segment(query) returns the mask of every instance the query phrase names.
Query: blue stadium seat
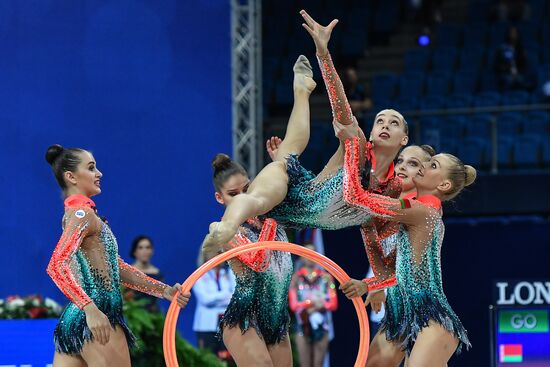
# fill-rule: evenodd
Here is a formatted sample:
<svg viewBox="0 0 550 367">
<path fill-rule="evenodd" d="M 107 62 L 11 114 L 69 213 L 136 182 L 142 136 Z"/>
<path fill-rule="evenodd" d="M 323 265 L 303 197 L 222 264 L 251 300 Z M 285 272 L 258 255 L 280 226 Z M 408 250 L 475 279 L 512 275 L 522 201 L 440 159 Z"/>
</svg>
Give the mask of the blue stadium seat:
<svg viewBox="0 0 550 367">
<path fill-rule="evenodd" d="M 441 96 L 445 95 L 449 93 L 450 85 L 450 73 L 435 72 L 427 76 L 426 81 L 426 95 L 437 95 Z"/>
<path fill-rule="evenodd" d="M 546 64 L 550 64 L 550 41 L 549 41 L 543 45 L 542 58 L 542 62 Z"/>
<path fill-rule="evenodd" d="M 541 34 L 542 38 L 542 44 L 546 46 L 550 45 L 550 22 L 545 22 L 542 26 Z"/>
<path fill-rule="evenodd" d="M 291 105 L 293 102 L 293 94 L 291 84 L 289 84 L 284 81 L 278 81 L 275 87 L 275 102 L 279 105 Z"/>
<path fill-rule="evenodd" d="M 377 33 L 387 33 L 391 32 L 396 29 L 400 22 L 400 1 L 396 0 L 385 0 L 383 6 L 379 6 L 376 11 L 374 18 L 373 30 Z M 338 3 L 337 1 L 332 3 Z"/>
<path fill-rule="evenodd" d="M 496 78 L 495 74 L 491 71 L 482 71 L 479 86 L 479 90 L 483 92 L 484 93 L 489 92 L 494 93 L 498 90 Z"/>
<path fill-rule="evenodd" d="M 489 17 L 492 2 L 487 0 L 477 0 L 473 1 L 469 1 L 468 10 L 468 18 L 470 22 L 481 22 L 485 23 Z"/>
<path fill-rule="evenodd" d="M 531 168 L 536 167 L 539 163 L 539 158 L 541 151 L 541 145 L 539 137 L 535 135 L 525 135 L 519 137 L 515 139 L 514 144 L 514 165 L 518 168 Z"/>
<path fill-rule="evenodd" d="M 540 55 L 540 51 L 538 47 L 538 45 L 534 46 L 525 47 L 525 51 L 527 62 L 527 68 L 530 70 L 537 70 L 540 63 L 541 58 Z"/>
<path fill-rule="evenodd" d="M 446 24 L 442 24 L 437 28 L 436 35 L 436 42 L 439 47 L 456 47 L 460 45 L 462 36 L 462 28 L 456 25 Z"/>
<path fill-rule="evenodd" d="M 542 147 L 543 150 L 542 155 L 542 161 L 545 167 L 550 167 L 550 138 L 547 137 L 543 142 Z"/>
<path fill-rule="evenodd" d="M 490 31 L 490 37 L 489 44 L 497 47 L 501 45 L 506 39 L 507 34 L 507 30 L 509 29 L 510 24 L 506 22 L 499 22 L 494 24 L 493 24 Z"/>
<path fill-rule="evenodd" d="M 483 66 L 485 53 L 485 49 L 483 47 L 469 46 L 464 48 L 460 51 L 459 64 L 459 71 L 471 71 L 478 72 Z"/>
<path fill-rule="evenodd" d="M 454 70 L 457 62 L 457 57 L 458 53 L 456 48 L 448 47 L 440 47 L 433 52 L 432 57 L 432 63 L 431 67 L 433 71 L 446 71 L 450 72 Z"/>
<path fill-rule="evenodd" d="M 529 0 L 531 10 L 530 12 L 531 16 L 531 20 L 537 24 L 542 21 L 544 16 L 546 4 L 547 0 Z"/>
<path fill-rule="evenodd" d="M 480 107 L 495 106 L 499 106 L 500 104 L 500 94 L 495 92 L 482 92 L 475 96 L 474 97 L 474 106 Z"/>
<path fill-rule="evenodd" d="M 464 132 L 464 127 L 466 122 L 466 118 L 462 116 L 450 116 L 445 118 L 441 121 L 440 130 L 443 137 L 453 137 L 459 140 L 463 136 Z"/>
<path fill-rule="evenodd" d="M 524 134 L 538 134 L 542 136 L 546 134 L 550 134 L 550 113 L 546 112 L 529 112 L 526 117 L 523 124 L 524 129 L 523 130 Z"/>
<path fill-rule="evenodd" d="M 485 23 L 480 24 L 468 24 L 463 31 L 463 47 L 466 48 L 479 47 L 483 47 L 486 45 L 488 33 L 488 29 Z"/>
<path fill-rule="evenodd" d="M 503 113 L 498 117 L 497 122 L 497 130 L 499 138 L 501 137 L 506 138 L 514 138 L 519 135 L 522 129 L 522 114 L 515 112 L 509 112 L 507 113 Z"/>
<path fill-rule="evenodd" d="M 501 103 L 503 106 L 510 105 L 517 105 L 528 104 L 529 102 L 530 96 L 528 92 L 524 91 L 521 91 L 517 90 L 519 91 L 514 91 L 506 92 L 502 94 Z"/>
<path fill-rule="evenodd" d="M 457 73 L 453 74 L 453 93 L 469 93 L 471 94 L 475 92 L 477 88 L 477 72 L 472 72 L 462 71 Z"/>
<path fill-rule="evenodd" d="M 499 137 L 498 142 L 497 148 L 498 152 L 498 167 L 509 168 L 512 164 L 513 142 L 513 139 L 509 137 Z"/>
<path fill-rule="evenodd" d="M 476 137 L 469 137 L 464 139 L 458 147 L 458 155 L 462 161 L 475 167 L 482 167 L 486 165 L 488 161 L 486 154 L 486 140 Z"/>
<path fill-rule="evenodd" d="M 401 112 L 406 111 L 410 111 L 418 109 L 419 103 L 415 96 L 411 95 L 412 96 L 400 97 L 391 102 L 393 103 L 392 104 L 393 108 Z"/>
<path fill-rule="evenodd" d="M 341 42 L 341 51 L 344 56 L 349 57 L 353 57 L 357 58 L 361 56 L 367 46 L 367 31 L 354 31 L 352 32 L 348 32 Z"/>
<path fill-rule="evenodd" d="M 430 50 L 427 48 L 416 48 L 406 52 L 405 57 L 405 71 L 423 71 L 427 70 L 429 64 L 430 58 Z"/>
<path fill-rule="evenodd" d="M 522 42 L 525 47 L 534 46 L 538 46 L 539 42 L 538 32 L 539 28 L 539 25 L 533 22 L 523 22 L 517 25 L 517 26 Z"/>
<path fill-rule="evenodd" d="M 492 119 L 491 115 L 487 114 L 476 114 L 472 116 L 467 117 L 464 125 L 465 129 L 465 136 L 469 137 L 473 137 L 485 139 L 490 139 L 491 135 L 491 127 Z"/>
<path fill-rule="evenodd" d="M 445 107 L 445 103 L 446 101 L 445 97 L 444 97 L 440 95 L 427 95 L 427 96 L 420 98 L 420 109 L 424 110 L 428 110 L 441 109 Z"/>
<path fill-rule="evenodd" d="M 372 77 L 371 82 L 371 96 L 375 102 L 375 103 L 381 100 L 385 100 L 393 98 L 396 92 L 397 84 L 397 75 L 390 73 L 384 74 L 378 74 Z"/>
<path fill-rule="evenodd" d="M 434 147 L 438 153 L 449 153 L 454 155 L 458 155 L 458 149 L 459 143 L 458 139 L 444 135 L 442 135 L 440 141 L 440 146 L 438 147 Z"/>
<path fill-rule="evenodd" d="M 352 10 L 354 11 L 346 15 L 346 24 L 347 30 L 352 31 L 358 31 L 367 32 L 369 23 L 369 14 L 368 7 L 360 8 Z M 317 1 L 319 0 L 314 0 Z"/>
<path fill-rule="evenodd" d="M 423 117 L 419 119 L 420 134 L 421 144 L 426 144 L 430 145 L 436 149 L 440 146 L 440 140 L 441 136 L 439 126 L 440 128 L 440 118 L 436 117 Z"/>
<path fill-rule="evenodd" d="M 445 106 L 448 108 L 460 108 L 471 107 L 473 103 L 473 98 L 471 94 L 467 93 L 458 93 L 447 96 Z"/>
<path fill-rule="evenodd" d="M 401 75 L 399 82 L 399 96 L 404 97 L 417 97 L 423 95 L 424 83 L 424 75 L 417 73 L 413 74 L 407 74 Z"/>
</svg>

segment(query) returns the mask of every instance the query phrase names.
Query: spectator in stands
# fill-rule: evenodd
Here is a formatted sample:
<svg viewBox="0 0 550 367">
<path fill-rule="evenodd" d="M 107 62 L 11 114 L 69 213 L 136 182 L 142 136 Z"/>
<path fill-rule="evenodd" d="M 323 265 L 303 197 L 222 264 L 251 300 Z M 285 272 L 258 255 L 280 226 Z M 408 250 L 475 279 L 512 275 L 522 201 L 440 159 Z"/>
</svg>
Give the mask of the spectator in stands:
<svg viewBox="0 0 550 367">
<path fill-rule="evenodd" d="M 509 27 L 507 38 L 504 44 L 501 45 L 497 51 L 496 55 L 495 66 L 499 88 L 502 91 L 517 89 L 525 89 L 529 86 L 526 81 L 527 63 L 527 59 L 518 30 L 515 26 Z"/>
<path fill-rule="evenodd" d="M 151 238 L 144 235 L 140 235 L 133 240 L 130 255 L 135 260 L 132 265 L 153 279 L 163 282 L 164 281 L 164 277 L 160 270 L 151 263 L 151 259 L 154 253 L 153 242 Z M 147 299 L 147 304 L 143 307 L 151 312 L 159 312 L 158 299 L 156 297 L 127 288 L 125 291 L 125 299 L 132 299 L 136 300 Z"/>
<path fill-rule="evenodd" d="M 366 96 L 366 92 L 364 86 L 359 83 L 359 79 L 356 70 L 352 67 L 350 67 L 345 70 L 345 77 L 343 81 L 345 90 L 352 110 L 353 114 L 358 117 L 362 116 L 364 112 L 372 108 L 372 101 Z"/>
<path fill-rule="evenodd" d="M 493 12 L 493 18 L 498 21 L 524 21 L 529 20 L 531 14 L 531 10 L 529 5 L 527 1 L 523 0 L 499 0 L 495 6 Z"/>
<path fill-rule="evenodd" d="M 233 273 L 228 267 L 226 263 L 222 263 L 215 268 L 209 271 L 197 280 L 192 290 L 196 297 L 197 301 L 194 318 L 193 329 L 197 335 L 198 347 L 202 349 L 208 349 L 222 359 L 226 358 L 227 352 L 222 340 L 217 337 L 217 333 L 220 316 L 224 313 L 229 303 L 236 286 L 236 281 Z M 211 258 L 204 258 L 202 251 L 199 255 L 198 266 L 200 266 Z"/>
<path fill-rule="evenodd" d="M 329 312 L 336 310 L 338 304 L 334 281 L 332 277 L 324 270 L 316 265 L 313 261 L 302 258 L 292 278 L 289 293 L 289 301 L 291 310 L 296 313 L 296 343 L 301 367 L 322 367 L 329 342 Z M 303 246 L 315 251 L 315 246 L 310 242 Z"/>
</svg>

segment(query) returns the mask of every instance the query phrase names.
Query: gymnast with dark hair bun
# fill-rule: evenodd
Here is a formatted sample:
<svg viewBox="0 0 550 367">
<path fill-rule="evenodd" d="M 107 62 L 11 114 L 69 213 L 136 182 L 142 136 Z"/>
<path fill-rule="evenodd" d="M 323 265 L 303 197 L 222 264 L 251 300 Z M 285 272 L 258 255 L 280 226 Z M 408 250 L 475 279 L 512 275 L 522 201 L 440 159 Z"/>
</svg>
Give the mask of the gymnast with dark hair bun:
<svg viewBox="0 0 550 367">
<path fill-rule="evenodd" d="M 54 250 L 47 268 L 47 273 L 70 301 L 64 310 L 54 332 L 55 353 L 53 365 L 57 367 L 113 366 L 122 367 L 131 366 L 129 349 L 134 343 L 134 337 L 124 321 L 120 285 L 160 298 L 170 300 L 177 295 L 177 302 L 180 307 L 185 307 L 189 299 L 189 294 L 179 293 L 180 285 L 169 286 L 146 275 L 136 268 L 126 263 L 120 258 L 116 239 L 108 224 L 99 217 L 96 205 L 91 198 L 101 193 L 101 181 L 102 175 L 91 152 L 78 148 L 64 148 L 59 145 L 51 145 L 46 152 L 46 158 L 63 193 L 65 210 L 62 222 L 63 232 Z"/>
</svg>

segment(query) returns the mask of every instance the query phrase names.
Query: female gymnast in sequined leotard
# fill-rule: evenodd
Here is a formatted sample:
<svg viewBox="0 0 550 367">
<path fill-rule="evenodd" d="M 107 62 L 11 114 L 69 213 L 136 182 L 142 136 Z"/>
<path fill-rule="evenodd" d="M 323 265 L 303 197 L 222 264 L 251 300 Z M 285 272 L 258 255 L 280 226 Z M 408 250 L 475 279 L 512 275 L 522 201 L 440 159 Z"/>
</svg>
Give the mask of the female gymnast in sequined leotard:
<svg viewBox="0 0 550 367">
<path fill-rule="evenodd" d="M 96 207 L 91 197 L 100 193 L 100 180 L 102 176 L 91 153 L 85 150 L 76 148 L 65 149 L 58 145 L 53 145 L 47 150 L 46 157 L 65 196 L 65 212 L 62 223 L 63 233 L 54 251 L 46 271 L 62 292 L 72 301 L 63 311 L 54 333 L 55 352 L 53 365 L 57 367 L 98 366 L 130 366 L 129 345 L 133 344 L 134 338 L 123 319 L 122 308 L 121 285 L 161 298 L 170 300 L 181 286 L 177 284 L 172 287 L 153 279 L 126 263 L 119 257 L 117 242 L 109 226 L 97 214 Z M 178 294 L 178 304 L 183 308 L 187 303 L 190 294 L 183 295 Z"/>
<path fill-rule="evenodd" d="M 385 221 L 379 218 L 374 218 L 361 227 L 361 231 L 365 248 L 374 276 L 361 280 L 352 279 L 346 283 L 342 284 L 340 288 L 348 298 L 360 297 L 369 292 L 372 298 L 372 292 L 378 290 L 395 285 L 395 261 L 399 224 L 392 222 Z M 402 186 L 401 199 L 411 199 L 416 198 L 416 186 L 412 180 L 424 163 L 429 162 L 435 151 L 430 145 L 411 145 L 402 150 L 397 157 L 395 168 L 396 176 L 401 179 Z M 381 307 L 381 302 L 374 302 L 370 304 L 377 313 Z"/>
<path fill-rule="evenodd" d="M 254 366 L 292 366 L 292 356 L 288 333 L 289 318 L 288 307 L 288 293 L 293 270 L 291 255 L 282 251 L 260 250 L 231 259 L 229 263 L 236 276 L 236 288 L 228 306 L 220 322 L 220 333 L 227 348 L 239 367 Z M 224 205 L 229 205 L 236 195 L 246 192 L 249 184 L 248 174 L 241 166 L 223 154 L 218 154 L 213 162 L 215 195 L 218 202 Z M 273 219 L 259 218 L 251 218 L 241 225 L 236 236 L 228 243 L 224 245 L 224 250 L 244 244 L 261 241 L 288 241 L 285 232 Z"/>
<path fill-rule="evenodd" d="M 470 347 L 466 331 L 448 303 L 443 290 L 441 274 L 441 249 L 444 233 L 442 217 L 441 201 L 452 199 L 475 180 L 476 172 L 473 167 L 465 165 L 457 158 L 449 154 L 437 154 L 430 159 L 413 179 L 417 190 L 417 199 L 392 199 L 392 204 L 386 208 L 394 213 L 381 219 L 401 223 L 396 243 L 397 247 L 395 268 L 397 283 L 389 289 L 386 305 L 386 314 L 380 329 L 391 344 L 395 358 L 384 359 L 378 351 L 369 356 L 367 366 L 398 366 L 405 355 L 408 360 L 407 364 L 413 366 L 443 366 L 455 352 L 460 352 L 463 346 Z M 364 190 L 361 186 L 358 173 L 350 176 L 347 183 L 355 193 L 356 205 L 360 206 L 379 196 Z M 357 150 L 354 146 L 357 140 L 346 143 L 350 153 L 345 159 L 352 159 Z M 366 242 L 377 243 L 379 239 L 370 239 Z M 381 347 L 374 342 L 373 348 Z"/>
<path fill-rule="evenodd" d="M 356 167 L 344 166 L 344 150 L 342 144 L 320 174 L 316 176 L 302 167 L 297 158 L 306 147 L 309 137 L 309 95 L 315 86 L 310 65 L 305 56 L 300 56 L 294 67 L 294 106 L 289 120 L 285 137 L 274 156 L 274 161 L 265 167 L 254 179 L 247 194 L 239 196 L 227 207 L 221 222 L 213 222 L 202 247 L 207 251 L 215 251 L 222 243 L 226 243 L 236 233 L 237 227 L 248 218 L 265 214 L 286 226 L 337 229 L 364 224 L 372 218 L 372 212 L 383 214 L 382 202 L 374 201 L 367 207 L 360 208 L 350 204 L 350 193 L 343 184 L 345 175 Z M 361 157 L 355 164 L 361 167 L 364 186 L 377 193 L 397 198 L 401 189 L 400 180 L 394 176 L 393 160 L 398 152 L 408 141 L 406 120 L 395 110 L 383 110 L 376 116 L 371 135 L 372 143 L 367 143 L 353 116 L 342 85 L 328 52 L 328 43 L 335 21 L 325 28 L 316 22 L 303 10 L 302 15 L 307 23 L 306 28 L 311 35 L 316 45 L 318 59 L 327 89 L 336 125 L 351 125 L 355 127 L 354 136 L 359 136 Z M 342 142 L 347 137 L 340 137 Z"/>
</svg>

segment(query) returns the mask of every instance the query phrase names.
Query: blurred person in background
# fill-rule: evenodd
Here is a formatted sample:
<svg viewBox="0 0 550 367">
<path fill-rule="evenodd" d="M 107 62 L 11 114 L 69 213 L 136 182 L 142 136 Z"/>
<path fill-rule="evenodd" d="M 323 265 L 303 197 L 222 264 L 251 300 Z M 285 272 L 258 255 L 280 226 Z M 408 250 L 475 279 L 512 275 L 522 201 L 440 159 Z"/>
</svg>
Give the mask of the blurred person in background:
<svg viewBox="0 0 550 367">
<path fill-rule="evenodd" d="M 130 256 L 135 260 L 132 265 L 150 277 L 161 282 L 164 281 L 164 277 L 158 268 L 151 263 L 151 259 L 154 253 L 154 247 L 152 239 L 149 237 L 144 235 L 140 235 L 133 240 L 130 252 Z M 159 312 L 158 300 L 157 298 L 144 293 L 136 292 L 129 288 L 125 288 L 125 299 L 139 300 L 144 299 L 148 301 L 144 308 L 152 312 Z"/>
<path fill-rule="evenodd" d="M 367 97 L 366 92 L 364 86 L 359 83 L 359 78 L 356 69 L 352 67 L 348 67 L 345 71 L 345 75 L 343 79 L 343 83 L 349 102 L 352 111 L 355 116 L 359 117 L 363 116 L 364 112 L 372 108 L 372 101 Z"/>
<path fill-rule="evenodd" d="M 202 349 L 208 349 L 222 359 L 226 358 L 227 351 L 223 343 L 217 336 L 218 327 L 220 319 L 229 304 L 236 286 L 234 273 L 228 268 L 227 263 L 222 263 L 199 278 L 192 289 L 197 301 L 194 317 L 193 328 L 197 336 L 198 343 L 198 347 Z M 199 267 L 213 257 L 204 257 L 200 251 L 198 262 Z"/>
<path fill-rule="evenodd" d="M 527 80 L 526 75 L 528 71 L 527 59 L 525 51 L 518 29 L 513 26 L 508 29 L 506 41 L 499 48 L 496 53 L 495 68 L 499 90 L 504 91 L 519 89 L 529 89 L 530 86 Z"/>
<path fill-rule="evenodd" d="M 331 275 L 307 258 L 300 258 L 300 265 L 293 275 L 289 292 L 289 302 L 291 310 L 296 314 L 296 330 L 295 339 L 301 367 L 322 367 L 329 343 L 329 312 L 336 310 L 338 305 L 334 280 Z M 315 246 L 310 243 L 303 246 L 315 251 Z"/>
</svg>

